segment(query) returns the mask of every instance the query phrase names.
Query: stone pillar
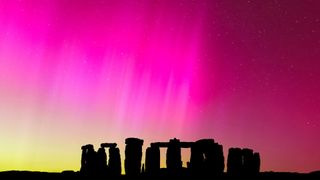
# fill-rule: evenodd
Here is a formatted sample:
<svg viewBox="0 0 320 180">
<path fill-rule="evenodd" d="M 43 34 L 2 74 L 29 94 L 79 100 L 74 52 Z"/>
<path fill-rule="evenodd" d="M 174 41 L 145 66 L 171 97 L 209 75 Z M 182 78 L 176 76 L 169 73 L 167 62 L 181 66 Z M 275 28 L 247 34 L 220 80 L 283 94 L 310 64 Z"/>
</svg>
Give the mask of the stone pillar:
<svg viewBox="0 0 320 180">
<path fill-rule="evenodd" d="M 242 170 L 242 150 L 239 148 L 230 148 L 228 153 L 227 168 L 227 173 L 231 175 L 240 175 Z"/>
<path fill-rule="evenodd" d="M 253 173 L 258 174 L 260 171 L 260 163 L 261 165 L 260 154 L 256 152 L 253 154 Z"/>
<path fill-rule="evenodd" d="M 216 145 L 214 141 L 215 140 L 206 139 L 204 139 L 197 142 L 201 142 L 201 146 L 203 154 L 203 169 L 202 174 L 204 174 L 207 176 L 212 176 L 216 174 L 217 173 L 216 166 L 217 162 L 215 161 L 217 160 L 216 155 Z"/>
<path fill-rule="evenodd" d="M 168 145 L 166 156 L 167 159 L 166 160 L 167 168 L 169 173 L 178 173 L 180 172 L 182 168 L 181 153 L 180 141 L 178 139 L 174 138 L 175 139 L 171 139 Z"/>
<path fill-rule="evenodd" d="M 81 147 L 82 152 L 81 159 L 81 166 L 80 171 L 81 173 L 85 173 L 86 169 L 87 169 L 86 165 L 87 149 L 86 145 L 85 145 Z"/>
<path fill-rule="evenodd" d="M 223 174 L 224 170 L 224 159 L 223 150 L 223 146 L 217 143 L 215 143 L 214 146 L 214 160 L 213 164 L 214 168 L 214 172 L 216 175 L 220 175 Z"/>
<path fill-rule="evenodd" d="M 145 169 L 147 174 L 155 175 L 159 173 L 160 169 L 160 148 L 156 146 L 151 145 L 151 147 L 148 147 L 146 151 L 145 165 Z"/>
<path fill-rule="evenodd" d="M 113 146 L 109 148 L 109 159 L 108 166 L 109 174 L 113 176 L 120 176 L 121 174 L 121 159 L 120 155 L 119 148 L 117 148 L 114 146 Z"/>
<path fill-rule="evenodd" d="M 253 166 L 253 151 L 252 149 L 248 149 L 246 148 L 242 150 L 243 166 L 242 172 L 246 175 L 253 174 L 254 167 Z"/>
<path fill-rule="evenodd" d="M 204 139 L 197 141 L 197 142 L 201 148 L 201 149 L 203 160 L 202 170 L 201 174 L 204 174 L 208 176 L 214 176 L 223 174 L 224 167 L 224 163 L 223 148 L 221 144 L 220 146 L 217 142 L 216 144 L 213 139 Z"/>
<path fill-rule="evenodd" d="M 100 147 L 97 152 L 96 166 L 98 174 L 103 175 L 105 175 L 107 170 L 107 156 L 104 148 L 102 147 Z"/>
<path fill-rule="evenodd" d="M 140 174 L 141 172 L 141 168 L 142 150 L 143 140 L 136 138 L 127 138 L 125 141 L 126 145 L 125 154 L 125 169 L 126 175 L 131 176 L 135 176 Z"/>
<path fill-rule="evenodd" d="M 196 142 L 192 145 L 191 150 L 190 164 L 189 166 L 191 167 L 189 167 L 192 174 L 197 175 L 201 174 L 201 173 L 203 169 L 204 159 L 202 150 L 200 144 L 197 142 Z"/>
</svg>

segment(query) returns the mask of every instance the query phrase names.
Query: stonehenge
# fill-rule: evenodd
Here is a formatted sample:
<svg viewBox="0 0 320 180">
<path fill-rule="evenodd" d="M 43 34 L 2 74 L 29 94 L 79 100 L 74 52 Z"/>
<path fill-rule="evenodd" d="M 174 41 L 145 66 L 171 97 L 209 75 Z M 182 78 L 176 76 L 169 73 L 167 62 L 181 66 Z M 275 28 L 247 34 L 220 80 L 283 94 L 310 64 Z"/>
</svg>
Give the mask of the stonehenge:
<svg viewBox="0 0 320 180">
<path fill-rule="evenodd" d="M 223 146 L 211 139 L 203 139 L 193 142 L 185 142 L 175 138 L 171 139 L 167 142 L 152 142 L 145 152 L 144 164 L 142 164 L 143 146 L 144 141 L 142 139 L 130 137 L 125 140 L 125 151 L 124 168 L 126 176 L 137 176 L 142 175 L 153 176 L 157 176 L 165 172 L 166 175 L 182 175 L 185 173 L 195 176 L 219 176 L 224 174 L 225 166 L 225 160 L 223 150 Z M 102 143 L 96 153 L 93 145 L 89 144 L 82 146 L 81 164 L 80 173 L 88 175 L 120 176 L 122 171 L 120 151 L 116 143 Z M 228 151 L 228 155 L 226 167 L 227 174 L 233 176 L 246 176 L 255 175 L 260 172 L 260 166 L 261 162 L 259 153 L 247 148 L 230 148 Z M 183 167 L 182 165 L 181 148 L 190 148 L 190 160 L 187 164 L 187 167 Z M 160 148 L 166 148 L 166 168 L 161 168 L 160 161 Z M 106 152 L 105 148 L 109 148 L 108 157 Z"/>
</svg>

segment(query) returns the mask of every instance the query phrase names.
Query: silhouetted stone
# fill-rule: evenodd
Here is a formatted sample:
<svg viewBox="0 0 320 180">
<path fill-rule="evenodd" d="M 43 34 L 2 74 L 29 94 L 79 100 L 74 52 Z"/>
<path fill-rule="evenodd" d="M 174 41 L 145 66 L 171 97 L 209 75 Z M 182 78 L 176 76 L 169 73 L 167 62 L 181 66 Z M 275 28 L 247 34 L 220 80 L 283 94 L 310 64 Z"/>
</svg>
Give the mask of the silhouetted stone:
<svg viewBox="0 0 320 180">
<path fill-rule="evenodd" d="M 181 148 L 191 148 L 194 143 L 195 142 L 181 142 L 177 139 L 172 139 L 168 142 L 159 142 L 151 143 L 151 147 L 147 148 L 146 153 L 146 173 L 150 175 L 151 174 L 157 174 L 160 170 L 160 148 L 167 148 L 167 155 L 166 153 L 167 158 L 166 160 L 167 164 L 167 168 L 161 172 L 167 174 L 174 175 L 181 175 L 181 173 L 184 173 L 189 171 L 189 170 L 182 168 L 181 153 Z M 189 167 L 190 163 L 188 161 Z"/>
<path fill-rule="evenodd" d="M 96 170 L 96 153 L 92 144 L 89 144 L 81 147 L 82 151 L 81 167 L 80 172 L 87 175 L 91 175 L 95 174 Z"/>
<path fill-rule="evenodd" d="M 125 141 L 126 145 L 125 154 L 125 169 L 126 175 L 131 176 L 135 176 L 140 174 L 141 172 L 141 168 L 142 150 L 143 140 L 136 138 L 127 138 Z"/>
<path fill-rule="evenodd" d="M 214 173 L 216 173 L 216 175 L 220 175 L 223 174 L 225 165 L 224 162 L 223 146 L 217 143 L 215 143 L 214 160 Z"/>
<path fill-rule="evenodd" d="M 151 174 L 158 174 L 160 170 L 160 148 L 158 146 L 152 145 L 150 146 L 152 147 L 148 147 L 146 151 L 145 163 L 145 167 L 146 173 Z"/>
<path fill-rule="evenodd" d="M 260 165 L 261 161 L 260 158 L 260 154 L 256 152 L 256 153 L 253 154 L 253 173 L 258 174 L 260 171 Z"/>
<path fill-rule="evenodd" d="M 210 176 L 214 176 L 222 174 L 224 169 L 224 164 L 223 147 L 217 143 L 215 143 L 213 139 L 202 139 L 197 141 L 192 145 L 191 150 L 190 167 L 192 174 L 199 176 L 199 175 Z"/>
<path fill-rule="evenodd" d="M 160 169 L 160 149 L 158 148 L 152 147 L 148 147 L 146 150 L 145 164 L 146 172 L 146 173 L 151 174 L 156 174 Z M 159 153 L 157 155 L 156 149 L 158 149 Z"/>
<path fill-rule="evenodd" d="M 81 157 L 81 163 L 80 172 L 83 173 L 86 171 L 86 164 L 87 150 L 87 145 L 85 145 L 81 147 L 82 152 Z"/>
<path fill-rule="evenodd" d="M 191 155 L 190 159 L 189 168 L 190 169 L 192 174 L 194 175 L 198 175 L 202 173 L 204 166 L 204 159 L 201 145 L 200 144 L 196 142 L 191 148 Z"/>
<path fill-rule="evenodd" d="M 114 147 L 116 146 L 111 146 L 113 147 L 110 147 L 109 152 L 109 160 L 108 164 L 109 168 L 108 167 L 109 173 L 110 175 L 115 176 L 120 176 L 121 174 L 121 159 L 120 155 L 119 148 Z"/>
<path fill-rule="evenodd" d="M 246 175 L 254 174 L 253 173 L 253 168 L 254 170 L 253 163 L 253 151 L 252 149 L 248 149 L 246 148 L 242 150 L 242 158 L 243 162 L 242 173 Z"/>
<path fill-rule="evenodd" d="M 115 143 L 101 143 L 101 145 L 100 146 L 104 148 L 114 148 L 118 145 Z"/>
<path fill-rule="evenodd" d="M 125 142 L 126 143 L 125 156 L 125 167 L 126 175 L 131 176 L 136 176 L 142 173 L 153 176 L 180 176 L 192 175 L 195 177 L 211 176 L 219 177 L 223 177 L 224 163 L 223 146 L 217 143 L 212 139 L 202 139 L 195 142 L 182 142 L 178 139 L 174 138 L 167 142 L 159 142 L 151 143 L 151 145 L 146 151 L 145 163 L 141 168 L 142 150 L 143 140 L 136 138 L 127 138 Z M 81 165 L 80 174 L 88 176 L 86 175 L 121 176 L 121 160 L 119 148 L 116 147 L 117 143 L 102 143 L 97 153 L 95 151 L 93 145 L 89 144 L 81 147 L 82 151 L 81 160 Z M 227 163 L 227 173 L 233 176 L 245 176 L 258 175 L 260 170 L 260 164 L 261 162 L 259 153 L 254 152 L 250 149 L 230 148 L 229 151 Z M 187 168 L 182 168 L 181 153 L 181 148 L 191 148 L 190 162 L 187 162 Z M 167 169 L 160 169 L 160 148 L 167 148 L 166 158 Z M 109 158 L 108 158 L 104 148 L 109 148 Z M 109 160 L 107 164 L 107 159 Z"/>
<path fill-rule="evenodd" d="M 98 174 L 101 175 L 106 175 L 107 171 L 107 156 L 104 148 L 102 147 L 100 147 L 97 152 L 96 166 Z"/>
<path fill-rule="evenodd" d="M 227 173 L 231 175 L 239 175 L 241 174 L 242 166 L 242 152 L 240 148 L 230 148 L 228 153 L 227 168 Z"/>
<path fill-rule="evenodd" d="M 166 160 L 167 168 L 169 173 L 172 174 L 180 173 L 181 169 L 182 169 L 181 152 L 180 141 L 177 139 L 175 138 L 170 140 L 168 146 L 166 156 L 167 159 Z"/>
<path fill-rule="evenodd" d="M 229 149 L 228 160 L 228 171 L 227 169 L 228 174 L 235 176 L 243 175 L 244 176 L 250 176 L 258 173 L 260 169 L 260 157 L 259 153 L 254 153 L 252 149 L 250 149 L 246 148 L 241 150 L 240 148 L 231 148 Z"/>
<path fill-rule="evenodd" d="M 108 160 L 107 170 L 105 174 L 106 174 L 110 176 L 120 176 L 121 174 L 121 159 L 119 150 L 116 146 L 118 145 L 115 143 L 101 143 L 101 150 L 102 148 L 105 153 L 104 148 L 109 148 L 109 162 Z M 99 161 L 103 161 L 106 162 L 107 158 L 104 158 L 104 156 L 99 156 Z"/>
</svg>

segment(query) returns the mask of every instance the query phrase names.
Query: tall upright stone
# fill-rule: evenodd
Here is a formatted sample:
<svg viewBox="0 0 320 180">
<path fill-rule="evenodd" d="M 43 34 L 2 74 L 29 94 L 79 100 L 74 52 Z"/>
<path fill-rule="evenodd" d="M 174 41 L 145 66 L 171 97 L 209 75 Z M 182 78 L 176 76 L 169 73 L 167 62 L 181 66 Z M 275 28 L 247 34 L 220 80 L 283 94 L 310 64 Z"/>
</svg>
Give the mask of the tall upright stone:
<svg viewBox="0 0 320 180">
<path fill-rule="evenodd" d="M 191 148 L 191 155 L 190 159 L 189 168 L 192 174 L 194 175 L 198 175 L 202 173 L 204 166 L 204 157 L 201 146 L 198 141 L 196 142 L 195 142 Z"/>
<path fill-rule="evenodd" d="M 81 147 L 82 152 L 81 157 L 81 166 L 80 171 L 81 173 L 85 173 L 87 168 L 87 162 L 86 164 L 87 156 L 87 145 L 85 145 Z"/>
<path fill-rule="evenodd" d="M 223 146 L 217 143 L 215 143 L 214 150 L 215 148 L 214 153 L 214 172 L 217 174 L 215 175 L 219 175 L 223 174 L 225 165 L 224 162 Z"/>
<path fill-rule="evenodd" d="M 109 158 L 108 167 L 108 171 L 111 176 L 120 176 L 121 174 L 121 159 L 120 155 L 119 148 L 114 147 L 116 146 L 111 146 L 109 149 Z"/>
<path fill-rule="evenodd" d="M 100 147 L 97 152 L 97 156 L 96 163 L 97 173 L 100 175 L 106 175 L 107 171 L 107 156 L 104 148 L 102 147 Z"/>
<path fill-rule="evenodd" d="M 146 151 L 145 166 L 145 170 L 147 174 L 150 174 L 155 175 L 159 173 L 160 169 L 160 149 L 159 147 L 152 144 L 151 143 L 151 147 L 148 147 Z"/>
<path fill-rule="evenodd" d="M 228 153 L 227 168 L 227 173 L 231 175 L 241 175 L 242 167 L 242 150 L 239 148 L 230 148 Z"/>
<path fill-rule="evenodd" d="M 202 150 L 203 156 L 203 169 L 202 174 L 204 174 L 207 176 L 211 176 L 217 174 L 216 169 L 217 160 L 216 153 L 217 149 L 216 148 L 216 144 L 213 139 L 203 139 L 196 142 L 199 143 Z"/>
<path fill-rule="evenodd" d="M 141 172 L 141 168 L 142 150 L 143 140 L 136 138 L 127 138 L 125 141 L 126 145 L 125 154 L 125 167 L 126 175 L 131 176 L 135 176 L 140 174 Z"/>
<path fill-rule="evenodd" d="M 261 165 L 260 154 L 256 152 L 253 154 L 253 173 L 258 174 L 260 171 L 260 163 Z"/>
<path fill-rule="evenodd" d="M 180 172 L 182 168 L 181 153 L 180 140 L 179 140 L 175 138 L 173 140 L 172 138 L 169 142 L 166 155 L 166 161 L 168 172 L 172 174 L 176 173 L 180 173 Z"/>
<path fill-rule="evenodd" d="M 253 162 L 253 150 L 251 149 L 246 148 L 242 150 L 242 158 L 243 162 L 241 163 L 243 163 L 242 172 L 244 175 L 248 175 L 253 174 L 254 169 L 253 164 L 254 160 Z"/>
</svg>

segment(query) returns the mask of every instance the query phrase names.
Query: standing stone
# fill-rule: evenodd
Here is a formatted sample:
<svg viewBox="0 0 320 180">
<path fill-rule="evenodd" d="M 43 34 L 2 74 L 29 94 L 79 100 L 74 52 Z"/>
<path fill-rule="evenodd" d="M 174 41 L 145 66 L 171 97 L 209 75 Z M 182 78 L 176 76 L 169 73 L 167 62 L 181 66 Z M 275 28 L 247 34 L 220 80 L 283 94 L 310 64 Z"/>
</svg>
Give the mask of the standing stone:
<svg viewBox="0 0 320 180">
<path fill-rule="evenodd" d="M 242 173 L 246 175 L 254 174 L 253 173 L 254 169 L 253 164 L 253 151 L 252 149 L 248 149 L 246 148 L 242 150 L 242 154 L 243 164 Z"/>
<path fill-rule="evenodd" d="M 135 176 L 140 174 L 141 172 L 141 168 L 142 150 L 143 140 L 136 138 L 127 138 L 125 141 L 126 145 L 125 154 L 125 167 L 126 175 L 131 176 Z"/>
<path fill-rule="evenodd" d="M 145 166 L 146 173 L 149 174 L 155 175 L 159 173 L 160 169 L 160 148 L 156 146 L 151 145 L 151 147 L 148 147 L 146 151 Z"/>
<path fill-rule="evenodd" d="M 180 142 L 178 139 L 174 138 L 169 141 L 169 144 L 167 149 L 166 158 L 167 158 L 166 161 L 168 172 L 172 174 L 173 173 L 180 173 L 181 169 L 182 169 L 181 152 Z"/>
<path fill-rule="evenodd" d="M 99 175 L 105 175 L 107 170 L 107 156 L 104 148 L 102 147 L 100 147 L 97 152 L 97 157 L 96 161 L 97 171 Z"/>
<path fill-rule="evenodd" d="M 121 174 L 121 159 L 120 155 L 119 148 L 117 148 L 114 146 L 113 146 L 109 148 L 109 160 L 108 164 L 109 168 L 108 169 L 111 176 L 120 176 Z"/>
<path fill-rule="evenodd" d="M 199 175 L 203 171 L 204 161 L 203 153 L 200 144 L 199 146 L 199 142 L 196 142 L 192 145 L 191 150 L 190 164 L 189 167 L 190 169 L 192 174 L 195 175 Z"/>
<path fill-rule="evenodd" d="M 261 165 L 260 154 L 256 152 L 253 154 L 253 173 L 258 174 L 260 171 L 260 163 Z"/>
<path fill-rule="evenodd" d="M 224 159 L 223 150 L 223 146 L 217 143 L 215 143 L 214 158 L 215 156 L 214 161 L 214 173 L 215 171 L 216 175 L 220 175 L 223 174 L 224 170 Z"/>
<path fill-rule="evenodd" d="M 240 148 L 230 148 L 228 153 L 227 168 L 227 173 L 231 175 L 240 175 L 242 170 L 242 152 Z"/>
</svg>

